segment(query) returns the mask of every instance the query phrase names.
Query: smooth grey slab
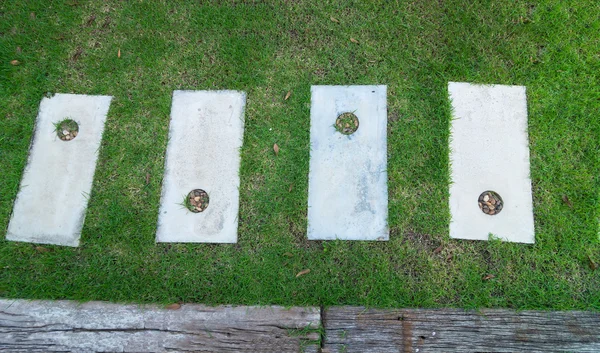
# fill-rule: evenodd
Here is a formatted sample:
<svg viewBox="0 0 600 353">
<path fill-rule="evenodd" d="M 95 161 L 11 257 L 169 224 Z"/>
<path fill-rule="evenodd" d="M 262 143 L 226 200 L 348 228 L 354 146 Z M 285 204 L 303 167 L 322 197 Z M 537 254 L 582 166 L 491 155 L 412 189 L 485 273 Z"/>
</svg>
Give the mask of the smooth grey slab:
<svg viewBox="0 0 600 353">
<path fill-rule="evenodd" d="M 389 232 L 387 223 L 388 209 L 387 178 L 387 86 L 312 86 L 311 91 L 310 162 L 308 208 L 308 239 L 313 240 L 341 239 L 346 240 L 388 240 Z M 351 135 L 344 135 L 336 130 L 335 125 L 337 117 L 344 112 L 353 112 L 359 118 L 359 129 Z"/>
<path fill-rule="evenodd" d="M 37 118 L 33 142 L 18 194 L 14 206 L 6 237 L 9 240 L 71 246 L 78 246 L 94 174 L 106 118 L 112 97 L 65 94 L 57 94 L 51 98 L 42 98 Z M 72 141 L 64 141 L 57 137 L 54 124 L 67 118 L 74 120 L 79 124 L 79 133 Z"/>
<path fill-rule="evenodd" d="M 525 86 L 481 85 L 450 82 L 448 87 L 453 110 L 450 144 L 451 181 L 450 190 L 450 209 L 451 213 L 450 234 L 451 238 L 487 240 L 490 233 L 506 241 L 526 243 L 535 243 L 534 227 L 527 126 L 527 107 Z M 489 190 L 499 193 L 504 202 L 504 207 L 499 214 L 491 216 L 483 213 L 478 206 L 478 198 L 481 193 Z"/>
<path fill-rule="evenodd" d="M 301 347 L 316 347 L 319 333 L 311 330 L 320 328 L 320 308 L 278 307 L 240 307 L 224 306 L 210 307 L 202 305 L 182 305 L 179 309 L 171 310 L 155 305 L 125 305 L 100 302 L 79 303 L 70 301 L 33 301 L 0 299 L 0 351 L 13 352 L 73 352 L 84 353 L 101 352 L 156 353 L 179 352 L 302 352 Z"/>
<path fill-rule="evenodd" d="M 240 150 L 243 139 L 246 93 L 234 91 L 174 91 L 162 193 L 156 240 L 160 242 L 192 242 L 233 243 L 237 242 L 237 235 L 239 200 L 239 184 Z M 200 213 L 192 213 L 182 205 L 186 196 L 192 189 L 201 189 L 207 192 L 210 198 L 208 208 Z"/>
</svg>

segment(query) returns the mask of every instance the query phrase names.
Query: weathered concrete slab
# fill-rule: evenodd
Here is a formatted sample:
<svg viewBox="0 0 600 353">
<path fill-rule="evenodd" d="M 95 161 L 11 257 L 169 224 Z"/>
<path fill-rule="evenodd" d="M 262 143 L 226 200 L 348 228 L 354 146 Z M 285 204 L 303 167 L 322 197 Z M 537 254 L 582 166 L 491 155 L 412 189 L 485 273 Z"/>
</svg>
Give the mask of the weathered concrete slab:
<svg viewBox="0 0 600 353">
<path fill-rule="evenodd" d="M 527 107 L 525 86 L 479 85 L 451 82 L 448 87 L 453 110 L 450 143 L 451 182 L 450 189 L 450 209 L 451 213 L 450 234 L 451 238 L 487 240 L 490 233 L 507 241 L 526 243 L 535 243 L 534 228 L 527 125 Z M 502 211 L 492 216 L 483 213 L 478 204 L 478 195 L 489 190 L 494 191 L 500 195 L 504 203 Z"/>
<path fill-rule="evenodd" d="M 319 308 L 248 307 L 185 305 L 176 310 L 170 310 L 157 306 L 123 305 L 98 302 L 80 303 L 68 301 L 33 301 L 0 299 L 0 351 L 15 352 L 126 352 L 146 353 L 190 352 L 301 352 L 303 348 L 318 348 L 319 333 L 310 329 L 318 329 L 320 325 L 320 315 Z"/>
<path fill-rule="evenodd" d="M 67 94 L 58 94 L 50 98 L 43 98 L 41 102 L 28 161 L 14 206 L 6 237 L 9 240 L 71 246 L 78 246 L 94 174 L 106 118 L 112 97 L 106 96 L 94 96 Z M 64 141 L 57 137 L 55 124 L 69 117 L 79 124 L 79 133 L 73 140 Z"/>
<path fill-rule="evenodd" d="M 165 168 L 156 242 L 192 242 L 233 243 L 237 242 L 237 236 L 239 201 L 239 176 L 240 158 L 239 153 L 243 140 L 244 123 L 245 93 L 233 91 L 174 91 Z M 190 212 L 183 204 L 186 195 L 193 189 L 201 189 L 207 192 L 209 197 L 209 205 L 203 212 L 197 213 Z"/>
<path fill-rule="evenodd" d="M 466 310 L 456 309 L 369 309 L 362 307 L 334 307 L 326 309 L 323 319 L 326 338 L 321 352 L 326 353 L 400 352 L 427 353 L 525 352 L 540 353 L 565 352 L 600 352 L 600 314 L 592 312 L 561 312 L 519 311 L 499 309 Z"/>
<path fill-rule="evenodd" d="M 312 86 L 311 91 L 311 124 L 310 131 L 311 141 L 308 206 L 308 239 L 315 240 L 341 239 L 346 240 L 388 240 L 389 232 L 387 223 L 388 209 L 387 178 L 387 86 Z M 345 135 L 336 130 L 336 120 L 341 113 L 353 112 L 359 120 L 359 127 L 353 134 Z"/>
</svg>

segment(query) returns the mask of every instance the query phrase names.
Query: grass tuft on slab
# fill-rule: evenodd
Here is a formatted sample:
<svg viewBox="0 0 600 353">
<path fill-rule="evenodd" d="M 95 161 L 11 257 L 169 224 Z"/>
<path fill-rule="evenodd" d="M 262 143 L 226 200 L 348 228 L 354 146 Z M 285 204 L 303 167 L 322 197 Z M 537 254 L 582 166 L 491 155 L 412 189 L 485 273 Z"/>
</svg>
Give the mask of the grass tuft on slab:
<svg viewBox="0 0 600 353">
<path fill-rule="evenodd" d="M 190 3 L 166 1 L 45 2 L 2 2 L 0 11 L 0 230 L 5 234 L 25 164 L 40 99 L 48 93 L 100 94 L 113 96 L 79 249 L 10 242 L 0 235 L 0 296 L 12 298 L 99 300 L 134 302 L 187 302 L 249 304 L 316 305 L 356 304 L 381 307 L 507 307 L 523 309 L 600 309 L 600 269 L 593 269 L 600 261 L 600 118 L 600 20 L 600 3 L 594 0 L 502 1 L 389 2 L 239 1 Z M 450 240 L 448 234 L 448 146 L 450 114 L 447 81 L 527 85 L 536 245 Z M 306 232 L 309 144 L 310 85 L 388 84 L 388 154 L 390 242 L 307 241 Z M 242 154 L 238 244 L 228 245 L 192 244 L 154 244 L 173 89 L 231 89 L 247 91 L 246 124 Z M 276 157 L 271 148 L 276 143 L 280 150 Z M 306 268 L 310 273 L 295 277 Z"/>
</svg>

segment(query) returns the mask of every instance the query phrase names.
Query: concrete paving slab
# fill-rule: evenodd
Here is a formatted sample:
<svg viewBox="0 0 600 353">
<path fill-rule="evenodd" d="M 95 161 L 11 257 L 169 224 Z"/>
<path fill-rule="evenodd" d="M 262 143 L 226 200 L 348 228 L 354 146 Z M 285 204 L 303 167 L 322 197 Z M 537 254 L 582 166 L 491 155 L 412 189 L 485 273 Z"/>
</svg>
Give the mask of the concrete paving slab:
<svg viewBox="0 0 600 353">
<path fill-rule="evenodd" d="M 169 135 L 156 240 L 162 242 L 235 243 L 237 239 L 239 200 L 239 184 L 240 150 L 243 140 L 246 93 L 234 91 L 174 91 L 173 97 Z M 187 194 L 194 189 L 204 190 L 208 194 L 209 200 L 208 207 L 199 213 L 190 212 L 183 204 Z"/>
<path fill-rule="evenodd" d="M 525 243 L 535 242 L 528 137 L 526 90 L 523 86 L 480 85 L 450 82 L 448 87 L 453 110 L 453 119 L 451 125 L 450 152 L 451 175 L 450 196 L 450 209 L 451 213 L 450 234 L 451 238 L 481 240 L 488 240 L 490 233 L 506 241 Z M 503 208 L 495 215 L 485 214 L 478 204 L 479 196 L 486 191 L 495 191 L 503 200 Z"/>
<path fill-rule="evenodd" d="M 6 237 L 7 240 L 71 246 L 78 246 L 94 174 L 106 118 L 112 97 L 108 96 L 95 96 L 68 94 L 57 94 L 51 98 L 43 98 L 41 102 L 28 161 L 15 202 Z M 70 118 L 79 124 L 78 136 L 69 141 L 63 141 L 57 135 L 55 124 L 66 118 Z"/>
<path fill-rule="evenodd" d="M 311 142 L 308 207 L 308 239 L 313 240 L 389 240 L 389 231 L 387 223 L 388 209 L 387 176 L 387 86 L 311 86 L 311 115 L 310 138 Z M 353 134 L 345 135 L 336 129 L 337 117 L 346 112 L 353 113 L 358 119 L 358 128 Z"/>
</svg>

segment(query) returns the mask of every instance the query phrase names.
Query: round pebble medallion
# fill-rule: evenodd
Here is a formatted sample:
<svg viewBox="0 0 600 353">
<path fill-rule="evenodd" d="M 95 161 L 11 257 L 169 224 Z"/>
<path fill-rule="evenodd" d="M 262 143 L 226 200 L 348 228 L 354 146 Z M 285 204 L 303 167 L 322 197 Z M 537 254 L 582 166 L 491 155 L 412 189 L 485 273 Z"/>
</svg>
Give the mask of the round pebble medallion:
<svg viewBox="0 0 600 353">
<path fill-rule="evenodd" d="M 491 216 L 499 214 L 502 210 L 504 205 L 503 200 L 497 192 L 487 190 L 481 193 L 478 199 L 478 205 L 482 212 L 486 214 Z"/>
<path fill-rule="evenodd" d="M 335 126 L 337 131 L 341 133 L 346 135 L 350 135 L 354 133 L 358 129 L 359 125 L 359 121 L 356 115 L 350 112 L 346 112 L 341 114 L 337 117 Z"/>
<path fill-rule="evenodd" d="M 187 194 L 186 201 L 186 207 L 192 212 L 197 213 L 202 212 L 208 207 L 209 203 L 209 197 L 206 191 L 199 189 L 194 189 Z"/>
<path fill-rule="evenodd" d="M 57 136 L 63 141 L 70 141 L 78 136 L 79 131 L 79 127 L 78 123 L 71 119 L 65 119 L 55 125 L 56 129 Z"/>
</svg>

